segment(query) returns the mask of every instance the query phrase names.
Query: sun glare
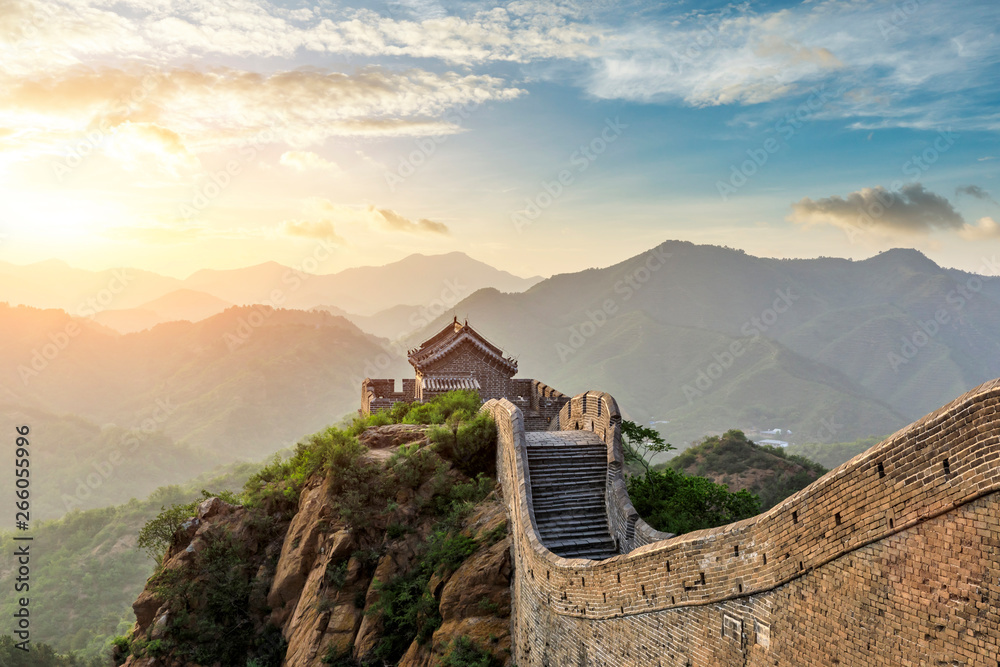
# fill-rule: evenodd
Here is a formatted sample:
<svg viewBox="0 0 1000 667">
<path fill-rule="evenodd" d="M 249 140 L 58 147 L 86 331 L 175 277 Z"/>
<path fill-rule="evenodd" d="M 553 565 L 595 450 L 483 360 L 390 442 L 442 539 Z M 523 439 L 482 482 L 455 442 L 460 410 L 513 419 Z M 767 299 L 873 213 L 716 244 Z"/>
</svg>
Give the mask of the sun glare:
<svg viewBox="0 0 1000 667">
<path fill-rule="evenodd" d="M 33 240 L 46 239 L 57 244 L 67 240 L 88 237 L 120 222 L 125 215 L 119 204 L 105 201 L 97 201 L 67 192 L 57 196 L 45 195 L 35 192 L 14 192 L 7 190 L 0 192 L 3 202 L 0 206 L 5 223 L 6 233 L 15 238 L 20 237 Z"/>
</svg>

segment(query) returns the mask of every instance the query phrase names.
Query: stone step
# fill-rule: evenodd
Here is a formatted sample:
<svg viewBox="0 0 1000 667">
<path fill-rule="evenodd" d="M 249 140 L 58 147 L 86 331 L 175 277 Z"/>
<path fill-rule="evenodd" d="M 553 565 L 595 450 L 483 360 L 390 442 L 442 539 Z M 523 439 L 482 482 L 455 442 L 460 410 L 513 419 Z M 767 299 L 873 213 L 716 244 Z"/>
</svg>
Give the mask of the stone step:
<svg viewBox="0 0 1000 667">
<path fill-rule="evenodd" d="M 593 489 L 584 489 L 577 493 L 566 492 L 555 494 L 537 493 L 533 489 L 532 498 L 533 506 L 536 510 L 561 509 L 571 510 L 575 508 L 596 507 L 602 511 L 605 506 L 604 493 L 592 493 Z"/>
<path fill-rule="evenodd" d="M 607 448 L 604 443 L 582 433 L 560 435 L 554 432 L 549 434 L 534 434 L 530 436 L 527 457 L 533 511 L 539 536 L 546 547 L 560 556 L 599 559 L 603 559 L 617 554 L 615 543 L 609 531 L 605 497 L 607 485 Z"/>
<path fill-rule="evenodd" d="M 556 482 L 569 483 L 577 480 L 589 483 L 598 482 L 606 485 L 607 475 L 605 470 L 582 471 L 572 475 L 562 474 L 555 471 L 544 471 L 540 472 L 533 470 L 529 470 L 529 477 L 533 487 L 551 482 Z"/>
<path fill-rule="evenodd" d="M 578 455 L 587 456 L 599 456 L 607 458 L 607 448 L 602 446 L 554 445 L 536 445 L 534 446 L 528 446 L 526 450 L 529 457 L 545 455 L 557 457 L 574 456 Z"/>
<path fill-rule="evenodd" d="M 565 475 L 566 462 L 554 462 L 546 461 L 544 462 L 531 462 L 529 465 L 529 474 L 533 476 L 541 474 L 556 474 Z M 576 474 L 588 474 L 592 473 L 604 476 L 607 474 L 607 465 L 603 462 L 586 462 L 573 467 Z"/>
<path fill-rule="evenodd" d="M 552 539 L 547 544 L 548 548 L 557 553 L 564 552 L 568 550 L 584 551 L 585 550 L 614 550 L 614 541 L 609 537 L 585 537 L 580 539 L 564 538 Z"/>
<path fill-rule="evenodd" d="M 609 531 L 607 523 L 598 519 L 596 522 L 583 525 L 574 523 L 558 525 L 538 526 L 538 531 L 544 540 L 577 538 L 584 539 L 593 537 L 594 538 L 604 539 L 608 537 Z"/>
<path fill-rule="evenodd" d="M 532 489 L 533 497 L 538 497 L 542 495 L 558 495 L 568 491 L 572 495 L 580 495 L 580 493 L 571 493 L 575 491 L 583 492 L 589 490 L 603 497 L 603 491 L 606 486 L 606 481 L 603 477 L 587 479 L 569 479 L 553 477 L 539 480 L 532 478 Z"/>
<path fill-rule="evenodd" d="M 564 519 L 571 520 L 577 518 L 587 518 L 596 516 L 605 517 L 605 508 L 603 502 L 599 505 L 589 506 L 556 506 L 552 505 L 539 507 L 535 505 L 534 512 L 536 521 L 544 521 Z"/>
<path fill-rule="evenodd" d="M 591 455 L 595 455 L 600 454 L 607 455 L 607 447 L 603 444 L 590 445 L 584 444 L 540 444 L 527 445 L 528 454 L 549 452 L 555 454 L 578 453 L 582 452 Z"/>
</svg>

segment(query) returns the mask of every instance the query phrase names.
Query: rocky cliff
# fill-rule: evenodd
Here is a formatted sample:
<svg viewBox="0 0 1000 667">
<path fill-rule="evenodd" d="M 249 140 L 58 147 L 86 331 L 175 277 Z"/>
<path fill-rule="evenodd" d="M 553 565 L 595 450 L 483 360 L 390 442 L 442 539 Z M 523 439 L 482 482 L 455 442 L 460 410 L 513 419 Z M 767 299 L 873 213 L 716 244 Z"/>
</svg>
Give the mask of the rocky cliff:
<svg viewBox="0 0 1000 667">
<path fill-rule="evenodd" d="M 505 511 L 492 478 L 470 479 L 435 452 L 422 427 L 395 425 L 369 428 L 359 438 L 366 450 L 346 466 L 328 466 L 308 476 L 291 494 L 289 482 L 275 479 L 264 497 L 239 506 L 215 497 L 204 501 L 177 531 L 159 569 L 133 606 L 137 619 L 128 646 L 120 647 L 118 661 L 129 667 L 171 667 L 183 665 L 254 667 L 393 664 L 415 667 L 467 664 L 506 666 L 510 661 L 510 584 L 512 569 Z"/>
</svg>

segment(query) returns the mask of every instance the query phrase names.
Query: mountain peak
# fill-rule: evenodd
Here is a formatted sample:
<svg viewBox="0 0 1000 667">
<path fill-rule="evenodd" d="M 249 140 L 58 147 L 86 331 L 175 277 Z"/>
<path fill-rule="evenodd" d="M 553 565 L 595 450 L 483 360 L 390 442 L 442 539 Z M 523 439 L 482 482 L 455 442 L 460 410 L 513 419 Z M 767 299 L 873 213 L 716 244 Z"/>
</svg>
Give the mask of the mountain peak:
<svg viewBox="0 0 1000 667">
<path fill-rule="evenodd" d="M 872 265 L 888 265 L 906 267 L 915 270 L 940 270 L 939 265 L 915 248 L 901 248 L 888 249 L 863 261 Z"/>
</svg>

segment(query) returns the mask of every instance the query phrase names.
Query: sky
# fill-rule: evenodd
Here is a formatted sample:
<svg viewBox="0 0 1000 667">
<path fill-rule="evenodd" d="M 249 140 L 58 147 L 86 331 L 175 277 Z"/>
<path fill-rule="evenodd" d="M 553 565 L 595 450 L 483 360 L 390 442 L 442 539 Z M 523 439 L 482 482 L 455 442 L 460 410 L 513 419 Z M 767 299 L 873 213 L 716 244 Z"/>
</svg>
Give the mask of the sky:
<svg viewBox="0 0 1000 667">
<path fill-rule="evenodd" d="M 237 0 L 2 0 L 0 15 L 0 260 L 22 264 L 54 258 L 91 270 L 128 265 L 182 278 L 201 268 L 234 268 L 273 261 L 296 267 L 309 257 L 325 257 L 319 272 L 391 262 L 410 254 L 460 251 L 518 275 L 548 275 L 613 264 L 671 238 L 726 246 L 764 257 L 867 257 L 892 247 L 915 247 L 945 266 L 991 274 L 1000 247 L 1000 4 L 992 0 L 745 2 L 451 2 L 395 0 L 385 3 Z"/>
</svg>

